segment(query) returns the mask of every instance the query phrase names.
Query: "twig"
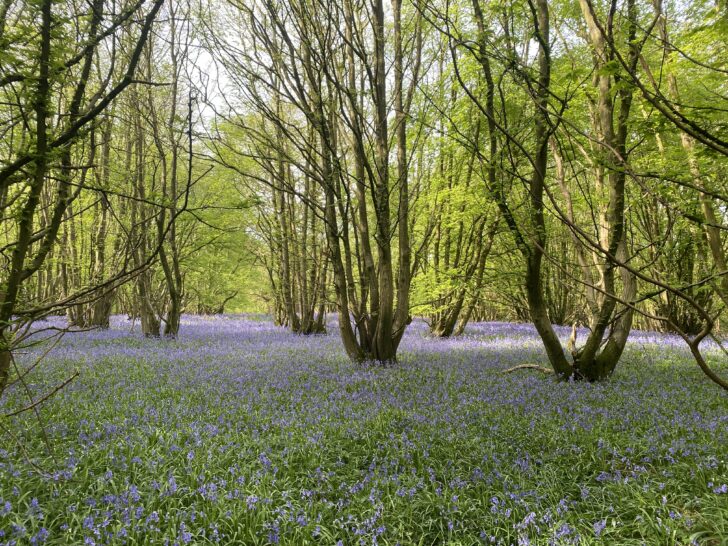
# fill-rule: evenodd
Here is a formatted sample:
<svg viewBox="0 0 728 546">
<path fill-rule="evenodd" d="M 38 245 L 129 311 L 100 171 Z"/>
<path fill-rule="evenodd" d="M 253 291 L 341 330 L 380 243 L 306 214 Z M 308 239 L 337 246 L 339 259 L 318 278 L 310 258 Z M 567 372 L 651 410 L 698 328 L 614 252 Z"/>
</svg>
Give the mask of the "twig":
<svg viewBox="0 0 728 546">
<path fill-rule="evenodd" d="M 76 370 L 71 376 L 61 383 L 56 386 L 55 388 L 48 392 L 41 398 L 37 400 L 33 401 L 33 403 L 25 407 L 3 415 L 4 418 L 12 417 L 35 408 L 42 403 L 47 400 L 70 383 L 74 379 L 79 375 L 79 372 Z"/>
<path fill-rule="evenodd" d="M 728 356 L 728 351 L 724 345 L 723 345 L 722 341 L 717 338 L 713 333 L 709 334 L 711 338 L 725 355 Z"/>
<path fill-rule="evenodd" d="M 55 460 L 45 426 L 36 404 L 33 399 L 32 393 L 28 385 L 25 380 L 25 378 L 21 373 L 14 356 L 12 352 L 10 352 L 10 358 L 17 375 L 26 392 L 28 398 L 31 403 L 26 409 L 33 409 L 41 429 L 42 435 L 50 456 Z M 21 409 L 18 413 L 25 411 L 26 410 Z"/>
<path fill-rule="evenodd" d="M 39 474 L 47 478 L 53 478 L 53 474 L 49 473 L 32 460 L 31 454 L 27 451 L 22 442 L 13 432 L 9 427 L 6 427 L 0 420 L 0 431 L 1 431 L 10 436 L 22 453 L 29 465 L 33 467 Z"/>
<path fill-rule="evenodd" d="M 61 340 L 66 331 L 62 331 L 54 335 L 56 338 L 54 342 L 48 347 L 32 365 L 23 370 L 23 374 L 20 374 L 18 369 L 18 378 L 7 385 L 8 388 L 22 379 L 26 376 L 41 363 L 46 356 L 56 347 Z M 14 354 L 18 354 L 18 351 L 14 351 Z M 45 339 L 40 342 L 46 341 Z"/>
</svg>

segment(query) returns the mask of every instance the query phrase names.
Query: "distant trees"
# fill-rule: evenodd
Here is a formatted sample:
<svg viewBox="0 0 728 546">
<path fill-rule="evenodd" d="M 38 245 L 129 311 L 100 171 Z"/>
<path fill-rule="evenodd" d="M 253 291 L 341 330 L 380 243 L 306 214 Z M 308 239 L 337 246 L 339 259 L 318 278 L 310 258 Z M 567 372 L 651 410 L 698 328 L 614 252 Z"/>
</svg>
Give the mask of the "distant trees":
<svg viewBox="0 0 728 546">
<path fill-rule="evenodd" d="M 156 39 L 149 42 L 145 50 L 143 72 L 147 85 L 134 90 L 127 105 L 134 125 L 136 166 L 133 191 L 136 198 L 131 203 L 132 229 L 136 230 L 141 244 L 133 257 L 138 264 L 151 249 L 158 248 L 163 290 L 154 285 L 157 272 L 153 269 L 146 269 L 136 277 L 136 309 L 141 319 L 142 330 L 145 335 L 157 337 L 161 334 L 173 338 L 178 336 L 184 291 L 181 259 L 184 243 L 178 222 L 168 222 L 169 218 L 175 218 L 180 208 L 186 208 L 193 180 L 192 126 L 193 122 L 193 95 L 187 63 L 191 37 L 190 19 L 184 3 L 170 1 L 167 5 L 167 21 Z"/>
<path fill-rule="evenodd" d="M 427 316 L 432 336 L 447 337 L 461 334 L 482 298 L 486 277 L 486 268 L 500 225 L 500 214 L 487 195 L 486 186 L 495 177 L 498 168 L 495 159 L 484 168 L 482 158 L 478 155 L 497 157 L 497 147 L 481 152 L 488 130 L 472 105 L 460 106 L 467 101 L 457 99 L 458 82 L 440 78 L 439 85 L 449 84 L 450 111 L 440 113 L 439 141 L 427 192 L 422 198 L 428 214 L 427 222 L 423 227 L 427 236 L 427 250 L 423 255 L 419 277 L 414 279 L 415 295 L 420 306 L 415 309 Z M 438 108 L 445 108 L 444 95 L 440 94 Z M 442 65 L 447 52 L 443 50 L 438 64 Z M 476 123 L 468 123 L 474 114 L 477 119 Z M 459 144 L 459 140 L 465 141 L 468 145 Z"/>
<path fill-rule="evenodd" d="M 343 347 L 354 361 L 393 362 L 412 314 L 424 316 L 434 336 L 462 335 L 472 317 L 531 321 L 540 333 L 551 367 L 559 376 L 601 381 L 615 371 L 633 325 L 672 331 L 682 335 L 703 371 L 725 386 L 701 351 L 701 342 L 714 335 L 728 308 L 728 194 L 725 181 L 727 145 L 725 15 L 711 3 L 670 4 L 655 0 L 556 1 L 404 0 L 220 0 L 203 7 L 176 0 L 145 0 L 119 5 L 100 0 L 81 6 L 67 1 L 2 2 L 0 88 L 0 191 L 2 270 L 0 297 L 0 385 L 7 385 L 14 350 L 35 318 L 63 311 L 72 327 L 108 327 L 112 312 L 126 313 L 148 337 L 178 337 L 183 312 L 222 312 L 254 297 L 267 301 L 276 322 L 304 335 L 325 332 L 326 312 L 337 311 Z M 585 338 L 559 338 L 553 323 L 586 326 Z"/>
<path fill-rule="evenodd" d="M 119 93 L 95 119 L 89 121 L 90 133 L 78 139 L 89 149 L 87 157 L 73 160 L 82 161 L 73 199 L 69 200 L 60 228 L 56 249 L 58 260 L 47 262 L 36 277 L 38 291 L 45 290 L 51 300 L 59 298 L 58 288 L 43 288 L 42 278 L 53 278 L 55 269 L 59 269 L 62 296 L 75 299 L 67 309 L 70 325 L 78 327 L 107 327 L 116 296 L 120 295 L 120 286 L 132 278 L 135 297 L 126 299 L 122 306 L 141 319 L 142 330 L 146 335 L 175 337 L 178 333 L 183 294 L 178 216 L 186 209 L 192 181 L 192 91 L 185 73 L 190 38 L 189 17 L 178 2 L 162 2 L 155 13 L 163 13 L 163 21 L 150 20 L 145 40 L 131 51 L 134 26 L 118 28 L 107 36 L 99 47 L 110 48 L 113 54 L 109 59 L 102 51 L 86 52 L 93 63 L 118 71 L 117 65 L 131 53 L 134 59 L 123 94 Z M 79 299 L 73 295 L 81 288 L 86 295 Z M 119 282 L 108 283 L 108 277 L 119 277 Z M 139 4 L 140 14 L 146 10 Z"/>
<path fill-rule="evenodd" d="M 301 169 L 289 159 L 289 151 L 281 131 L 273 131 L 275 141 L 271 145 L 260 141 L 260 134 L 257 142 L 250 141 L 251 150 L 255 150 L 254 172 L 260 171 L 260 177 L 253 177 L 253 187 L 249 190 L 258 196 L 257 209 L 257 227 L 266 244 L 260 249 L 259 258 L 265 267 L 273 294 L 272 308 L 274 321 L 278 324 L 289 327 L 293 332 L 306 335 L 326 332 L 325 319 L 329 286 L 330 271 L 326 241 L 323 228 L 323 220 L 318 212 L 323 202 L 323 194 L 310 173 L 310 166 L 306 165 Z M 279 97 L 278 114 L 284 116 Z M 276 151 L 272 154 L 265 152 L 266 148 Z"/>
<path fill-rule="evenodd" d="M 101 0 L 94 0 L 82 14 L 74 5 L 46 0 L 5 2 L 0 32 L 4 57 L 0 74 L 2 153 L 0 168 L 0 208 L 2 212 L 4 260 L 0 293 L 0 394 L 6 386 L 11 368 L 12 351 L 22 337 L 19 327 L 25 319 L 42 312 L 57 303 L 58 291 L 39 287 L 34 293 L 50 299 L 39 301 L 24 292 L 33 281 L 38 285 L 54 282 L 48 275 L 37 275 L 52 254 L 63 223 L 79 213 L 81 192 L 89 183 L 89 172 L 98 157 L 98 141 L 103 114 L 120 94 L 134 82 L 143 51 L 163 1 L 130 3 L 118 11 Z M 66 295 L 63 302 L 72 303 L 73 295 Z M 69 226 L 66 237 L 72 236 Z"/>
</svg>

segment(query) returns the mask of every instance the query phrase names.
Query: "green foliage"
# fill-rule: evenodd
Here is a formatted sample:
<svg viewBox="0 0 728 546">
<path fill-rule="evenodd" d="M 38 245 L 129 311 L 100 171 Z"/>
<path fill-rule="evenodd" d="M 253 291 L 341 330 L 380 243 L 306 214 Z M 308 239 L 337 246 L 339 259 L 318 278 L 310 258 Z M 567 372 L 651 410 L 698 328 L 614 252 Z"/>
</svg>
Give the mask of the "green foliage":
<svg viewBox="0 0 728 546">
<path fill-rule="evenodd" d="M 224 168 L 216 168 L 196 186 L 193 192 L 191 208 L 195 215 L 182 220 L 183 224 L 189 222 L 194 234 L 185 262 L 187 301 L 187 312 L 217 313 L 224 311 L 233 312 L 265 310 L 263 296 L 267 289 L 267 280 L 261 267 L 256 262 L 256 246 L 259 244 L 250 229 L 254 222 L 253 208 L 256 198 L 244 193 L 236 175 Z"/>
</svg>

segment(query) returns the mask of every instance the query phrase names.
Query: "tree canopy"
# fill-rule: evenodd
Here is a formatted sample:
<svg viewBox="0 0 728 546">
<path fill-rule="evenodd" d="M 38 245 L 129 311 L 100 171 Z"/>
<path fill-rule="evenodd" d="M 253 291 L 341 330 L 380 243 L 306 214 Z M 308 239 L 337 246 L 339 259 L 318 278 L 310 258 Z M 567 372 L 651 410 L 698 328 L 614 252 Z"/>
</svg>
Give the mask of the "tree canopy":
<svg viewBox="0 0 728 546">
<path fill-rule="evenodd" d="M 395 364 L 401 338 L 414 317 L 425 317 L 433 337 L 461 336 L 471 320 L 532 321 L 546 350 L 544 363 L 557 377 L 599 381 L 613 374 L 633 327 L 679 333 L 704 374 L 725 389 L 728 385 L 701 351 L 703 340 L 721 341 L 728 316 L 728 78 L 728 14 L 721 1 L 547 0 L 214 0 L 203 4 L 182 0 L 0 0 L 0 248 L 0 392 L 26 372 L 13 373 L 13 354 L 32 342 L 35 321 L 51 314 L 65 314 L 70 328 L 108 328 L 111 313 L 124 314 L 148 336 L 176 339 L 183 313 L 263 312 L 298 334 L 311 335 L 325 331 L 327 314 L 336 314 L 343 348 L 352 360 Z M 559 336 L 553 325 L 574 326 L 570 340 Z"/>
</svg>

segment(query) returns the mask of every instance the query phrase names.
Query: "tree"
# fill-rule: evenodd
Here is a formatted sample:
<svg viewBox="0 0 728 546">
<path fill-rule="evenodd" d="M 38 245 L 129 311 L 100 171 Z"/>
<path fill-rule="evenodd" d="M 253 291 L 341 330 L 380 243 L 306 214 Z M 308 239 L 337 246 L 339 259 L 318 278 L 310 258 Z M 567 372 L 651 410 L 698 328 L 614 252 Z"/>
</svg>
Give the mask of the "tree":
<svg viewBox="0 0 728 546">
<path fill-rule="evenodd" d="M 72 18 L 59 18 L 60 7 L 49 0 L 11 2 L 3 19 L 3 37 L 9 62 L 4 63 L 0 86 L 3 97 L 3 161 L 0 167 L 0 189 L 6 241 L 4 247 L 7 260 L 3 269 L 0 296 L 0 395 L 7 385 L 12 359 L 12 351 L 17 344 L 20 325 L 34 315 L 25 311 L 31 306 L 22 300 L 22 290 L 47 259 L 55 243 L 65 215 L 82 188 L 76 161 L 88 160 L 90 154 L 95 152 L 95 145 L 88 146 L 90 133 L 102 114 L 120 93 L 133 83 L 142 52 L 162 3 L 156 0 L 146 9 L 143 2 L 134 3 L 117 12 L 101 0 L 95 0 L 88 18 L 71 9 Z M 117 50 L 120 35 L 129 34 L 128 51 L 124 54 Z M 37 32 L 26 50 L 26 28 L 36 28 Z M 95 64 L 103 59 L 104 72 L 96 78 L 92 73 Z M 49 196 L 44 209 L 40 207 L 43 195 Z M 9 16 L 14 22 L 13 27 L 4 26 Z M 107 51 L 112 51 L 112 58 L 106 58 Z"/>
<path fill-rule="evenodd" d="M 402 336 L 409 321 L 409 295 L 413 267 L 410 212 L 409 132 L 407 123 L 420 70 L 421 40 L 417 37 L 421 31 L 417 16 L 413 15 L 415 38 L 407 47 L 402 39 L 402 6 L 396 2 L 392 6 L 393 43 L 392 90 L 388 91 L 384 4 L 377 0 L 368 4 L 318 2 L 315 11 L 325 16 L 315 17 L 306 2 L 266 3 L 249 7 L 233 2 L 235 15 L 243 17 L 249 37 L 241 39 L 241 44 L 228 42 L 215 44 L 232 79 L 241 82 L 248 106 L 260 113 L 267 123 L 262 129 L 245 125 L 246 131 L 274 152 L 269 159 L 278 164 L 280 172 L 271 185 L 277 190 L 303 197 L 300 191 L 289 184 L 277 188 L 285 178 L 286 164 L 294 166 L 315 182 L 323 197 L 323 203 L 302 200 L 321 221 L 325 231 L 342 339 L 348 355 L 355 360 L 393 361 Z M 390 132 L 393 127 L 397 150 L 396 168 L 390 165 Z M 287 315 L 291 316 L 292 306 L 286 302 Z M 275 209 L 281 211 L 280 193 Z"/>
</svg>

